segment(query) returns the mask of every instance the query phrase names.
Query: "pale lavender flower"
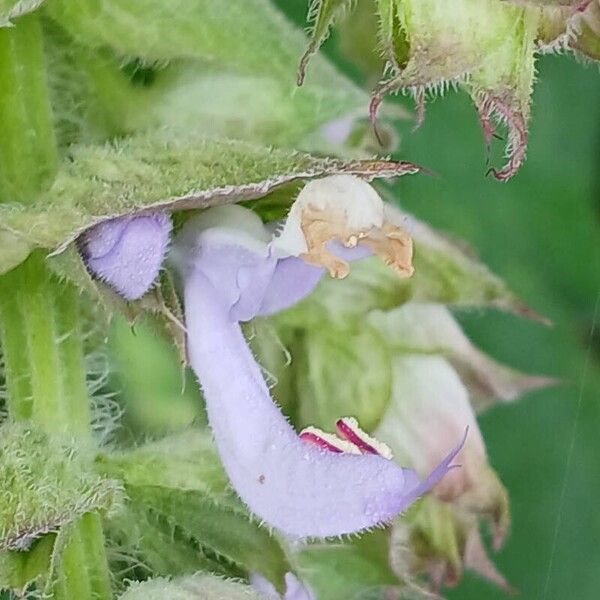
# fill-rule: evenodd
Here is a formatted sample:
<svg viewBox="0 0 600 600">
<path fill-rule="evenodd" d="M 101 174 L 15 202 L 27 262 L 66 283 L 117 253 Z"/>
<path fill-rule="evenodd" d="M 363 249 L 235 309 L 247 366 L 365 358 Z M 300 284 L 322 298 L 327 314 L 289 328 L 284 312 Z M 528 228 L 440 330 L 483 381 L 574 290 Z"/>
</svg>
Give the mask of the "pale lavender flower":
<svg viewBox="0 0 600 600">
<path fill-rule="evenodd" d="M 166 253 L 172 227 L 170 219 L 165 212 L 156 212 L 117 218 L 102 222 L 86 231 L 80 239 L 80 249 L 88 270 L 95 276 L 108 284 L 128 300 L 138 299 L 151 287 L 157 277 Z"/>
<path fill-rule="evenodd" d="M 442 479 L 462 445 L 456 446 L 422 482 L 414 471 L 397 466 L 390 458 L 388 450 L 362 432 L 353 419 L 341 419 L 336 425 L 344 440 L 310 428 L 299 437 L 271 398 L 260 368 L 246 344 L 239 322 L 289 306 L 306 296 L 318 281 L 323 265 L 336 277 L 348 272 L 347 260 L 364 255 L 363 248 L 343 249 L 344 258 L 335 254 L 340 243 L 348 247 L 363 243 L 402 273 L 411 273 L 407 239 L 399 226 L 387 222 L 383 205 L 371 188 L 361 204 L 347 184 L 356 185 L 353 177 L 350 181 L 325 182 L 325 188 L 334 191 L 335 204 L 319 191 L 316 204 L 304 197 L 304 206 L 295 205 L 280 235 L 267 244 L 261 222 L 251 211 L 237 207 L 222 207 L 188 222 L 178 243 L 176 257 L 183 279 L 189 359 L 204 392 L 209 420 L 225 470 L 234 488 L 253 513 L 283 532 L 297 538 L 334 536 L 356 532 L 388 522 Z M 303 239 L 301 235 L 314 225 L 312 238 Z M 292 255 L 302 256 L 311 266 Z M 333 238 L 339 245 L 327 242 Z"/>
<path fill-rule="evenodd" d="M 272 400 L 267 385 L 240 329 L 240 322 L 288 308 L 309 294 L 327 269 L 333 277 L 344 277 L 349 271 L 348 262 L 375 253 L 401 276 L 412 275 L 412 242 L 394 211 L 388 210 L 372 187 L 355 177 L 342 174 L 306 184 L 275 237 L 253 212 L 235 205 L 210 209 L 185 224 L 171 258 L 180 275 L 184 296 L 189 361 L 201 385 L 214 438 L 230 482 L 249 509 L 268 524 L 295 538 L 336 536 L 360 531 L 388 522 L 443 478 L 463 443 L 458 445 L 421 481 L 413 470 L 401 468 L 392 459 L 388 449 L 362 432 L 353 418 L 340 419 L 336 424 L 340 439 L 311 428 L 298 435 Z M 106 222 L 87 232 L 80 246 L 89 269 L 129 299 L 140 297 L 155 280 L 167 247 L 170 223 L 166 216 L 155 213 Z"/>
</svg>

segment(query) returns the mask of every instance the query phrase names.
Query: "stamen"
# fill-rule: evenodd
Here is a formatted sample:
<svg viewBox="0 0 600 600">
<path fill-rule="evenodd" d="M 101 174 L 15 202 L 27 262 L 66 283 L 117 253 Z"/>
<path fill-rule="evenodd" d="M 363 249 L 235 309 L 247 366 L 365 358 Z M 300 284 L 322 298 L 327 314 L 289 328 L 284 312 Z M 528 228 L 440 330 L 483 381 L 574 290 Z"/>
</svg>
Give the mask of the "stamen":
<svg viewBox="0 0 600 600">
<path fill-rule="evenodd" d="M 339 434 L 353 445 L 359 448 L 362 454 L 373 454 L 378 455 L 390 460 L 393 458 L 392 450 L 387 445 L 364 432 L 360 427 L 356 419 L 352 417 L 340 418 L 336 423 L 336 427 Z"/>
<path fill-rule="evenodd" d="M 299 438 L 303 441 L 332 452 L 338 453 L 355 454 L 362 454 L 361 450 L 349 441 L 339 438 L 333 434 L 327 433 L 317 428 L 311 426 L 306 428 L 299 434 Z"/>
</svg>

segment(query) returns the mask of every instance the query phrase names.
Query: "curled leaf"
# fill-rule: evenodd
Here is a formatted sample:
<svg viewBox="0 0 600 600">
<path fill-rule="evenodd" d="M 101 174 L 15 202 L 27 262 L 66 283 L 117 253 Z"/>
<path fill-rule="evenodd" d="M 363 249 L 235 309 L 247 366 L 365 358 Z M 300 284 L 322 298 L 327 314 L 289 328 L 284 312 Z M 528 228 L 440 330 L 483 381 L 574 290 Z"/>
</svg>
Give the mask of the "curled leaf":
<svg viewBox="0 0 600 600">
<path fill-rule="evenodd" d="M 10 252 L 10 247 L 0 246 L 0 274 L 12 268 L 24 253 L 25 243 L 31 248 L 40 247 L 59 253 L 90 227 L 119 216 L 132 215 L 152 209 L 170 211 L 200 208 L 258 198 L 285 184 L 332 174 L 345 173 L 356 175 L 368 180 L 378 177 L 391 177 L 418 172 L 420 168 L 410 163 L 380 160 L 346 161 L 315 157 L 293 151 L 272 149 L 238 141 L 176 137 L 163 134 L 147 134 L 128 138 L 101 146 L 74 146 L 69 159 L 59 171 L 52 187 L 34 203 L 28 206 L 7 204 L 0 205 L 0 231 L 12 234 L 0 236 L 0 241 L 11 245 L 15 238 L 19 238 L 22 251 L 16 254 Z"/>
<path fill-rule="evenodd" d="M 114 481 L 97 475 L 92 472 L 82 457 L 73 448 L 59 440 L 47 436 L 37 430 L 18 425 L 4 425 L 1 431 L 0 442 L 0 478 L 3 484 L 0 490 L 0 550 L 25 549 L 36 539 L 49 532 L 55 531 L 88 512 L 109 512 L 119 505 L 120 488 Z"/>
</svg>

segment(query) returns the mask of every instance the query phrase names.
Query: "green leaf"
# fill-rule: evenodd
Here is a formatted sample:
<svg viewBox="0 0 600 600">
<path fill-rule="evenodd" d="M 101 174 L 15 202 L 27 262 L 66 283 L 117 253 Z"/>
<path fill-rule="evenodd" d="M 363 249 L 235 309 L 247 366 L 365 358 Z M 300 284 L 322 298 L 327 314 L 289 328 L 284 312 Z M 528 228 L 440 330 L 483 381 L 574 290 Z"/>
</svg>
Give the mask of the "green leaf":
<svg viewBox="0 0 600 600">
<path fill-rule="evenodd" d="M 189 61 L 181 65 L 172 65 L 159 73 L 153 85 L 143 90 L 130 100 L 128 109 L 122 120 L 122 127 L 129 132 L 165 127 L 184 132 L 192 130 L 207 135 L 242 139 L 259 143 L 324 152 L 330 147 L 322 129 L 325 124 L 346 117 L 353 121 L 365 112 L 368 97 L 357 99 L 354 94 L 344 93 L 343 89 L 304 90 L 292 94 L 288 78 L 279 78 L 274 74 L 250 74 L 231 72 L 215 67 L 208 67 L 204 64 Z M 339 153 L 340 147 L 334 147 Z"/>
<path fill-rule="evenodd" d="M 142 64 L 164 64 L 170 61 L 185 61 L 191 65 L 181 82 L 171 81 L 170 90 L 148 115 L 152 122 L 160 112 L 171 124 L 179 119 L 174 104 L 184 103 L 183 118 L 192 124 L 195 113 L 213 134 L 227 135 L 237 128 L 234 137 L 245 137 L 243 129 L 249 127 L 260 133 L 253 139 L 272 143 L 291 139 L 293 132 L 303 128 L 303 136 L 319 124 L 366 107 L 366 95 L 322 57 L 315 58 L 309 84 L 303 90 L 295 90 L 293 74 L 306 44 L 304 33 L 285 19 L 269 0 L 247 0 L 242 4 L 212 0 L 193 2 L 178 0 L 165 3 L 160 0 L 84 0 L 74 3 L 69 0 L 56 0 L 48 6 L 48 13 L 83 46 L 94 48 L 108 48 L 120 58 L 141 60 Z M 334 0 L 333 4 L 348 4 L 349 0 Z"/>
<path fill-rule="evenodd" d="M 129 138 L 101 146 L 76 146 L 72 148 L 69 161 L 61 168 L 52 187 L 31 205 L 0 205 L 0 231 L 7 231 L 33 248 L 37 246 L 61 252 L 86 229 L 106 219 L 151 208 L 174 210 L 198 208 L 261 197 L 273 189 L 294 181 L 342 172 L 361 175 L 367 178 L 390 177 L 419 170 L 411 164 L 385 161 L 362 161 L 346 162 L 325 158 L 318 158 L 292 151 L 278 150 L 230 140 L 175 137 L 163 134 L 149 134 Z M 0 274 L 17 265 L 3 245 L 0 249 Z"/>
<path fill-rule="evenodd" d="M 44 0 L 0 0 L 0 27 L 9 27 L 12 25 L 11 20 L 36 10 L 46 1 Z"/>
<path fill-rule="evenodd" d="M 121 390 L 127 406 L 126 418 L 128 426 L 134 428 L 134 435 L 138 433 L 155 437 L 182 430 L 196 422 L 202 422 L 202 405 L 200 391 L 190 372 L 185 372 L 182 361 L 183 357 L 172 344 L 173 335 L 169 332 L 162 333 L 156 326 L 155 320 L 146 318 L 137 322 L 132 326 L 120 317 L 114 321 L 109 345 L 113 368 L 114 386 Z"/>
<path fill-rule="evenodd" d="M 3 483 L 0 489 L 0 550 L 25 549 L 36 539 L 69 523 L 88 512 L 109 512 L 117 507 L 119 502 L 119 487 L 115 482 L 91 472 L 83 457 L 76 450 L 60 440 L 48 436 L 35 429 L 20 425 L 4 425 L 0 431 L 0 479 Z"/>
<path fill-rule="evenodd" d="M 140 487 L 155 486 L 184 491 L 198 491 L 225 502 L 232 502 L 234 497 L 229 488 L 227 478 L 222 468 L 209 431 L 202 429 L 192 429 L 183 433 L 175 434 L 130 450 L 102 454 L 96 460 L 96 467 L 107 476 L 123 480 L 128 485 Z"/>
<path fill-rule="evenodd" d="M 249 344 L 260 365 L 273 397 L 288 417 L 294 416 L 297 405 L 297 396 L 295 388 L 297 369 L 291 365 L 297 353 L 302 353 L 303 349 L 302 331 L 296 331 L 289 327 L 279 326 L 275 319 L 255 318 L 243 328 Z"/>
<path fill-rule="evenodd" d="M 354 331 L 349 329 L 325 328 L 309 329 L 304 335 L 300 352 L 293 357 L 297 359 L 295 383 L 299 406 L 298 413 L 300 427 L 315 425 L 330 431 L 334 430 L 336 421 L 341 417 L 350 416 L 357 418 L 362 428 L 370 431 L 376 427 L 388 404 L 391 392 L 391 356 L 384 338 L 373 328 L 366 326 Z"/>
<path fill-rule="evenodd" d="M 419 302 L 434 302 L 461 307 L 490 307 L 508 311 L 526 317 L 546 322 L 545 318 L 536 313 L 511 292 L 503 281 L 478 260 L 473 251 L 464 243 L 460 245 L 442 233 L 417 220 L 411 220 L 411 234 L 415 242 L 415 276 L 406 282 L 410 288 L 410 299 Z"/>
<path fill-rule="evenodd" d="M 382 50 L 385 58 L 397 69 L 404 67 L 408 58 L 409 46 L 404 29 L 401 25 L 398 14 L 398 5 L 397 0 L 376 0 L 376 5 L 380 26 L 379 33 Z"/>
<path fill-rule="evenodd" d="M 228 600 L 261 600 L 261 596 L 250 587 L 237 582 L 225 580 L 214 576 L 206 575 L 197 575 L 195 576 L 171 580 L 159 578 L 142 583 L 134 583 L 119 600 Z"/>
<path fill-rule="evenodd" d="M 247 573 L 258 572 L 271 581 L 279 588 L 283 588 L 283 576 L 292 569 L 278 540 L 256 522 L 242 509 L 223 504 L 202 493 L 158 486 L 141 486 L 127 485 L 126 490 L 132 505 L 143 508 L 150 514 L 165 520 L 177 534 L 198 546 L 205 554 L 235 566 Z M 125 527 L 136 527 L 132 522 Z"/>
<path fill-rule="evenodd" d="M 0 259 L 0 263 L 8 266 L 7 271 L 12 267 L 10 265 L 15 266 L 24 261 L 30 253 L 31 249 L 28 243 L 24 240 L 15 235 L 9 231 L 3 230 L 5 231 L 0 230 L 0 248 L 2 248 L 2 256 Z"/>
<path fill-rule="evenodd" d="M 278 540 L 252 519 L 230 488 L 208 431 L 204 430 L 191 430 L 127 451 L 102 455 L 97 460 L 97 468 L 105 475 L 123 480 L 129 500 L 126 506 L 127 513 L 108 520 L 108 531 L 115 544 L 127 553 L 135 556 L 155 574 L 184 573 L 191 573 L 201 568 L 237 576 L 257 571 L 281 587 L 284 574 L 292 569 Z M 161 551 L 162 543 L 171 548 L 169 552 Z M 178 565 L 179 557 L 185 557 L 187 552 L 189 557 Z"/>
<path fill-rule="evenodd" d="M 66 148 L 70 142 L 88 143 L 153 129 L 167 128 L 185 133 L 195 131 L 202 135 L 228 137 L 260 143 L 323 151 L 327 142 L 320 127 L 330 121 L 364 112 L 368 97 L 347 81 L 340 78 L 337 86 L 312 85 L 298 93 L 293 93 L 291 76 L 294 66 L 286 73 L 271 72 L 266 64 L 262 73 L 248 72 L 235 63 L 228 66 L 208 64 L 205 60 L 188 58 L 173 63 L 145 69 L 153 75 L 143 85 L 135 78 L 136 69 L 141 69 L 139 60 L 130 63 L 133 75 L 121 66 L 123 60 L 106 49 L 95 50 L 75 41 L 55 22 L 48 19 L 45 23 L 45 46 L 47 58 L 47 75 L 52 98 L 54 117 L 60 147 Z"/>
<path fill-rule="evenodd" d="M 87 143 L 100 142 L 121 136 L 129 131 L 128 118 L 133 114 L 144 114 L 148 112 L 150 99 L 146 88 L 135 84 L 122 68 L 120 62 L 106 50 L 92 50 L 75 42 L 66 31 L 50 19 L 44 19 L 43 24 L 45 64 L 57 142 L 61 152 L 65 153 L 71 143 Z"/>
<path fill-rule="evenodd" d="M 498 277 L 493 274 L 466 249 L 458 245 L 424 224 L 410 217 L 408 226 L 415 244 L 414 266 L 415 274 L 409 279 L 400 278 L 377 258 L 368 258 L 351 264 L 349 276 L 342 281 L 324 277 L 313 294 L 292 308 L 278 315 L 274 320 L 281 326 L 309 328 L 320 327 L 347 327 L 350 321 L 359 322 L 371 310 L 390 310 L 408 302 L 445 304 L 462 308 L 477 307 L 491 307 L 509 311 L 530 318 L 543 319 L 519 300 Z"/>
<path fill-rule="evenodd" d="M 142 578 L 149 576 L 170 576 L 187 575 L 201 571 L 235 577 L 242 577 L 245 573 L 237 566 L 220 560 L 213 554 L 209 555 L 198 543 L 185 532 L 175 527 L 167 517 L 155 513 L 142 505 L 129 503 L 124 510 L 114 517 L 103 522 L 107 538 L 107 550 L 112 572 L 125 579 L 130 579 L 133 574 Z"/>
<path fill-rule="evenodd" d="M 223 68 L 235 67 L 238 72 L 259 74 L 276 73 L 278 77 L 286 77 L 293 86 L 293 73 L 305 41 L 303 33 L 295 27 L 267 0 L 246 0 L 243 4 L 235 3 L 224 4 L 218 0 L 205 0 L 193 2 L 178 0 L 165 3 L 160 0 L 104 0 L 100 3 L 93 0 L 81 0 L 76 3 L 65 0 L 55 0 L 47 5 L 47 12 L 66 29 L 82 45 L 97 48 L 108 46 L 121 56 L 139 58 L 148 63 L 187 58 L 196 58 Z M 315 67 L 314 80 L 320 85 L 333 88 L 340 85 L 347 87 L 352 85 L 323 59 Z"/>
<path fill-rule="evenodd" d="M 8 551 L 0 552 L 0 590 L 7 589 L 13 591 L 16 595 L 21 596 L 34 584 L 39 582 L 44 587 L 51 569 L 52 558 L 56 544 L 56 534 L 52 533 L 45 535 L 32 543 L 31 548 L 27 551 Z"/>
<path fill-rule="evenodd" d="M 391 570 L 388 557 L 389 545 L 389 530 L 377 530 L 363 535 L 358 539 L 335 544 L 311 544 L 301 551 L 298 558 L 300 568 L 318 598 L 330 600 L 346 600 L 350 598 L 363 598 L 373 600 L 382 600 L 387 597 L 398 597 L 402 583 Z M 391 596 L 385 595 L 386 590 Z"/>
</svg>

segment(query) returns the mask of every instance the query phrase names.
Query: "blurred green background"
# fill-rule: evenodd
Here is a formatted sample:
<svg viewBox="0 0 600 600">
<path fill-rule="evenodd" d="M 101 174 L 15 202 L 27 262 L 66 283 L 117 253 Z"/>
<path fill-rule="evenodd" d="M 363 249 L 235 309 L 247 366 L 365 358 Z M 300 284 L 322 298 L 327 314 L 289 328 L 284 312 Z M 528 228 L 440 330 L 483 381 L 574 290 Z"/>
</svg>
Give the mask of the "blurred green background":
<svg viewBox="0 0 600 600">
<path fill-rule="evenodd" d="M 600 78 L 596 67 L 585 67 L 563 56 L 540 60 L 538 85 L 535 93 L 528 160 L 518 175 L 506 185 L 485 177 L 483 146 L 477 121 L 467 96 L 454 94 L 430 104 L 427 120 L 421 131 L 403 136 L 403 156 L 424 164 L 441 174 L 439 179 L 415 178 L 397 186 L 402 205 L 435 226 L 469 241 L 487 265 L 491 266 L 527 303 L 554 321 L 551 329 L 499 313 L 461 315 L 461 320 L 470 336 L 484 349 L 497 358 L 526 371 L 550 374 L 565 379 L 562 386 L 531 394 L 514 405 L 497 407 L 480 419 L 492 462 L 511 494 L 514 532 L 496 562 L 525 600 L 575 598 L 589 600 L 600 597 L 600 515 L 597 509 L 600 493 L 600 337 L 591 335 L 600 286 Z M 461 599 L 500 598 L 503 594 L 467 576 L 461 586 L 448 597 Z"/>
<path fill-rule="evenodd" d="M 459 314 L 463 327 L 480 347 L 504 362 L 525 371 L 562 377 L 563 385 L 531 394 L 514 405 L 497 406 L 482 417 L 481 424 L 491 460 L 511 494 L 513 517 L 513 534 L 496 560 L 499 567 L 524 600 L 592 600 L 600 597 L 600 342 L 600 323 L 593 337 L 594 311 L 600 292 L 600 74 L 597 67 L 581 65 L 571 57 L 542 57 L 533 104 L 531 134 L 527 163 L 513 180 L 503 185 L 484 175 L 487 169 L 483 141 L 475 112 L 466 94 L 451 93 L 428 104 L 426 123 L 412 134 L 410 121 L 400 125 L 401 145 L 398 156 L 430 167 L 439 177 L 406 177 L 394 187 L 401 206 L 438 228 L 469 242 L 485 263 L 498 273 L 523 300 L 553 321 L 552 328 L 495 312 Z M 164 378 L 164 354 L 171 349 L 139 340 L 147 334 L 140 328 L 137 341 L 121 326 L 112 337 L 116 361 L 138 379 L 128 395 L 127 382 L 120 382 L 130 399 L 134 389 L 141 396 L 129 404 L 130 417 L 135 418 L 135 411 L 148 409 L 148 394 L 170 396 L 169 405 L 154 406 L 152 414 L 157 431 L 165 422 L 186 424 L 198 413 L 199 402 L 190 384 L 183 396 L 179 392 L 182 382 L 173 378 L 172 370 Z M 501 592 L 467 574 L 458 587 L 446 594 L 451 599 L 472 600 L 504 598 Z M 323 50 L 349 75 L 363 85 L 359 71 L 339 50 L 339 36 L 333 35 Z M 280 7 L 300 25 L 304 24 L 306 0 L 279 0 Z M 136 352 L 126 350 L 129 344 L 147 347 L 142 368 L 126 369 Z M 498 142 L 493 164 L 500 163 L 502 142 Z M 410 108 L 408 98 L 395 99 Z"/>
</svg>

